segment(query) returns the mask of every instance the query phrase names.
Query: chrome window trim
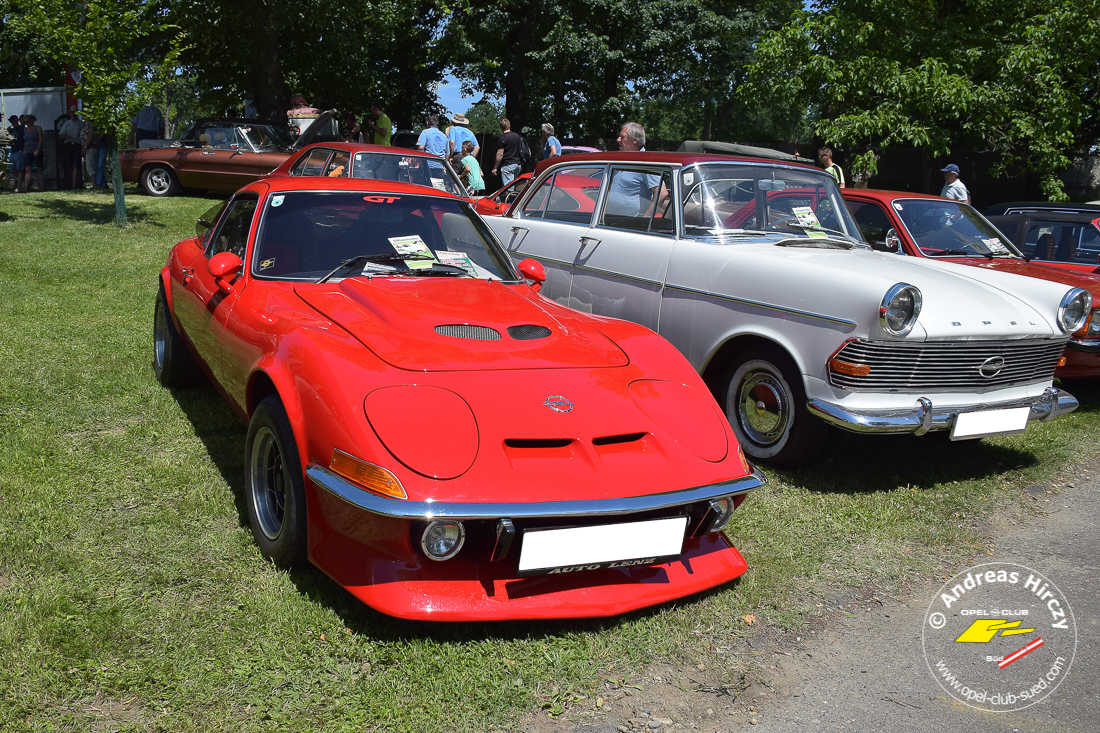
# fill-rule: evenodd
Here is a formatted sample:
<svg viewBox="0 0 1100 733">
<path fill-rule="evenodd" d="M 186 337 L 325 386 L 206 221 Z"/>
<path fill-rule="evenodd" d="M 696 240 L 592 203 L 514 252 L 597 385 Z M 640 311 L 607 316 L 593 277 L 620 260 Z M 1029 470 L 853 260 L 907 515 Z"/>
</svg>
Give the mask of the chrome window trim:
<svg viewBox="0 0 1100 733">
<path fill-rule="evenodd" d="M 672 508 L 723 497 L 743 495 L 766 484 L 765 476 L 757 469 L 750 475 L 724 482 L 668 492 L 632 497 L 592 500 L 480 503 L 411 501 L 382 496 L 355 485 L 320 465 L 312 463 L 306 468 L 306 475 L 320 489 L 358 509 L 389 518 L 410 521 L 444 519 L 467 520 L 533 518 L 608 517 Z"/>
<path fill-rule="evenodd" d="M 599 212 L 600 216 L 594 216 L 595 221 L 589 225 L 592 229 L 623 232 L 639 235 L 649 235 L 667 237 L 673 239 L 679 239 L 679 224 L 681 213 L 678 193 L 679 189 L 679 173 L 684 166 L 678 163 L 656 163 L 648 165 L 643 163 L 630 163 L 624 164 L 606 163 L 604 184 L 601 188 L 600 196 L 592 212 Z M 665 172 L 669 172 L 672 185 L 670 196 L 674 196 L 673 210 L 676 221 L 671 232 L 640 231 L 635 229 L 608 226 L 600 223 L 610 186 L 609 183 L 614 170 L 638 170 L 645 171 L 660 170 L 662 178 Z"/>
<path fill-rule="evenodd" d="M 673 289 L 698 295 L 730 301 L 736 303 L 799 316 L 811 318 L 854 328 L 858 326 L 856 322 L 851 320 L 817 313 L 790 308 L 758 301 L 730 296 L 678 285 L 671 284 L 666 282 L 663 286 L 667 289 Z"/>
<path fill-rule="evenodd" d="M 511 204 L 516 213 L 512 218 L 518 220 L 531 220 L 535 218 L 525 216 L 524 209 L 528 200 L 533 197 L 534 193 L 545 181 L 554 176 L 563 168 L 574 168 L 587 167 L 604 169 L 604 176 L 598 200 L 594 202 L 593 214 L 600 209 L 606 188 L 608 162 L 589 161 L 572 163 L 564 162 L 555 165 L 547 169 L 540 177 L 531 179 L 531 183 L 527 186 L 517 201 Z M 569 224 L 588 227 L 592 227 L 591 218 L 589 224 L 580 224 L 572 222 L 553 221 L 557 224 Z M 546 204 L 549 200 L 549 194 L 547 200 L 540 211 L 544 211 Z M 540 216 L 538 220 L 543 220 Z"/>
</svg>

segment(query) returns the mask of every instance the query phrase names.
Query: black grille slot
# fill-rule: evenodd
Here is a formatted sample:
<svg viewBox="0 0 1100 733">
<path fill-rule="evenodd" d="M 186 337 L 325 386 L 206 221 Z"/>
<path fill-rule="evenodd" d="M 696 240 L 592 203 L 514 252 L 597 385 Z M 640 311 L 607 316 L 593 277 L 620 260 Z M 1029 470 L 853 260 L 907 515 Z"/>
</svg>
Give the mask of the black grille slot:
<svg viewBox="0 0 1100 733">
<path fill-rule="evenodd" d="M 627 434 L 599 437 L 593 439 L 593 444 L 597 446 L 601 446 L 621 444 L 635 442 L 644 438 L 647 433 L 643 432 Z"/>
<path fill-rule="evenodd" d="M 516 448 L 560 448 L 568 446 L 572 441 L 569 439 L 504 439 L 505 446 Z"/>
<path fill-rule="evenodd" d="M 539 325 L 529 324 L 509 327 L 507 330 L 511 337 L 517 340 L 534 340 L 549 337 L 552 333 L 549 328 Z"/>
<path fill-rule="evenodd" d="M 457 338 L 492 341 L 499 340 L 502 338 L 501 334 L 493 328 L 463 324 L 451 324 L 449 325 L 439 325 L 434 328 L 435 332 L 441 335 Z"/>
<path fill-rule="evenodd" d="M 907 391 L 918 390 L 938 390 L 943 391 L 984 390 L 1047 381 L 1052 378 L 1068 339 L 1050 339 L 1045 340 L 978 342 L 913 342 L 854 341 L 846 344 L 835 357 L 842 361 L 871 366 L 867 377 L 830 372 L 832 384 L 855 389 Z M 998 357 L 1004 361 L 999 371 L 995 369 Z M 985 365 L 985 375 L 979 370 Z"/>
</svg>

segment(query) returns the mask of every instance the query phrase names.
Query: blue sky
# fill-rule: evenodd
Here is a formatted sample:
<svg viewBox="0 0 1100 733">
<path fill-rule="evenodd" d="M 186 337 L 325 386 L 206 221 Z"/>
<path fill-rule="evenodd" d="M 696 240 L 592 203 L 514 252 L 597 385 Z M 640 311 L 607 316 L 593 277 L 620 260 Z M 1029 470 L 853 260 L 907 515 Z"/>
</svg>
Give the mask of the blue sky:
<svg viewBox="0 0 1100 733">
<path fill-rule="evenodd" d="M 479 93 L 472 96 L 463 97 L 460 90 L 460 83 L 454 76 L 448 75 L 440 84 L 437 91 L 439 99 L 443 107 L 447 110 L 448 116 L 458 113 L 465 113 L 470 106 L 481 99 L 483 95 Z"/>
</svg>

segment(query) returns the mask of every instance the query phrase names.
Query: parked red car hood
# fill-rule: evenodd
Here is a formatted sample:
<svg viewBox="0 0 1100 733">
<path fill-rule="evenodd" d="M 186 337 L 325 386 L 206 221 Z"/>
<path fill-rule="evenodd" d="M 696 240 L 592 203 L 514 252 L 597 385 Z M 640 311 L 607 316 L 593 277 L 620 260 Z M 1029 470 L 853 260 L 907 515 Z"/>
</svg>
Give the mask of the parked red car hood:
<svg viewBox="0 0 1100 733">
<path fill-rule="evenodd" d="M 999 259 L 987 260 L 983 258 L 937 258 L 977 267 L 1016 274 L 1081 288 L 1090 292 L 1093 297 L 1093 307 L 1100 307 L 1100 277 L 1086 274 L 1043 267 L 1036 263 L 1029 263 L 1023 260 L 1009 259 Z"/>
<path fill-rule="evenodd" d="M 342 326 L 382 360 L 397 368 L 418 371 L 455 371 L 497 369 L 584 368 L 624 366 L 630 361 L 621 349 L 590 324 L 543 307 L 545 301 L 523 285 L 509 285 L 497 281 L 422 277 L 414 278 L 349 278 L 336 283 L 294 285 L 297 295 L 323 315 Z M 510 333 L 508 329 L 520 326 L 544 327 L 550 334 L 530 339 L 533 329 Z"/>
</svg>

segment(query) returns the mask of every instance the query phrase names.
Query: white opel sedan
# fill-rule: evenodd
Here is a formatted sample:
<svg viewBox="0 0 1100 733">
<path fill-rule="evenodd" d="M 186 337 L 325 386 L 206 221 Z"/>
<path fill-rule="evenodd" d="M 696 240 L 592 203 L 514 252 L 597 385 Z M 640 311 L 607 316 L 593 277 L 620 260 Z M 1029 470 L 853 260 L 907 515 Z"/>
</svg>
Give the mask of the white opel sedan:
<svg viewBox="0 0 1100 733">
<path fill-rule="evenodd" d="M 1083 326 L 1092 302 L 1087 291 L 1016 275 L 872 251 L 864 242 L 830 175 L 794 162 L 684 153 L 602 153 L 551 159 L 540 164 L 531 183 L 505 216 L 485 219 L 515 260 L 534 258 L 547 270 L 542 294 L 583 311 L 637 322 L 659 332 L 685 354 L 714 392 L 747 454 L 779 464 L 796 464 L 813 458 L 827 442 L 829 424 L 855 432 L 920 434 L 946 430 L 954 440 L 1023 432 L 1031 420 L 1050 420 L 1077 408 L 1077 400 L 1051 383 L 1069 336 Z"/>
</svg>

